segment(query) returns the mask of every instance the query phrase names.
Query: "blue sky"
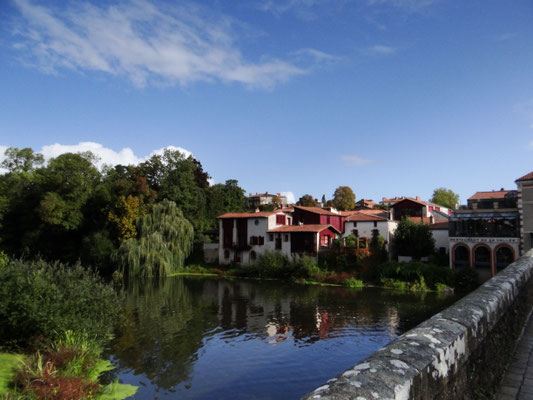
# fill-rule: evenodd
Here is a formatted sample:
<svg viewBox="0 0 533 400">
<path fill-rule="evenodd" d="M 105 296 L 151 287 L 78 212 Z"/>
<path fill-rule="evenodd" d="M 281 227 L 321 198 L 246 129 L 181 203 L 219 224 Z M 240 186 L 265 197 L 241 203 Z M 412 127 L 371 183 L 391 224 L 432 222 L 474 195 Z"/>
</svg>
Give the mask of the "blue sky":
<svg viewBox="0 0 533 400">
<path fill-rule="evenodd" d="M 236 178 L 247 192 L 292 192 L 297 198 L 305 193 L 330 198 L 338 185 L 352 186 L 358 199 L 403 195 L 429 198 L 436 187 L 448 187 L 460 194 L 462 202 L 476 191 L 515 187 L 513 180 L 533 170 L 533 5 L 532 1 L 372 0 L 318 0 L 90 1 L 56 1 L 6 0 L 0 6 L 0 146 L 31 147 L 50 157 L 65 151 L 92 149 L 106 162 L 136 163 L 158 150 L 171 145 L 192 152 L 217 183 Z"/>
</svg>

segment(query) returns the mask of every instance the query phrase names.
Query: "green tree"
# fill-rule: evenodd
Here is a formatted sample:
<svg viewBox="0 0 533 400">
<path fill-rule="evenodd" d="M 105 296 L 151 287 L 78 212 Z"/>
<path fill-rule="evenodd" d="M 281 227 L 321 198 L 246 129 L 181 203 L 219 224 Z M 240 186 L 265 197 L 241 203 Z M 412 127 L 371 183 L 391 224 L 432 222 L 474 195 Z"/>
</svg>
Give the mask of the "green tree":
<svg viewBox="0 0 533 400">
<path fill-rule="evenodd" d="M 216 184 L 207 188 L 209 210 L 210 218 L 213 224 L 216 222 L 216 217 L 227 212 L 244 212 L 247 208 L 247 201 L 244 189 L 238 186 L 238 181 L 232 179 L 230 180 L 226 180 L 225 184 Z"/>
<path fill-rule="evenodd" d="M 14 147 L 8 147 L 4 153 L 5 157 L 4 161 L 0 165 L 1 167 L 6 169 L 10 172 L 16 173 L 27 172 L 31 171 L 44 163 L 44 159 L 43 155 L 39 153 L 35 153 L 31 148 L 25 148 L 21 149 Z"/>
<path fill-rule="evenodd" d="M 432 198 L 431 197 L 430 202 L 452 209 L 454 209 L 459 203 L 459 195 L 455 193 L 450 189 L 445 188 L 441 187 L 434 190 Z"/>
<path fill-rule="evenodd" d="M 316 203 L 312 195 L 308 194 L 304 194 L 300 199 L 299 198 L 298 205 L 305 207 L 313 207 L 317 204 Z"/>
<path fill-rule="evenodd" d="M 345 211 L 348 210 L 353 210 L 355 206 L 355 202 L 356 198 L 354 192 L 350 187 L 346 186 L 339 186 L 335 191 L 333 195 L 333 199 L 332 204 L 336 209 Z"/>
<path fill-rule="evenodd" d="M 323 194 L 321 199 L 321 203 L 324 205 L 326 205 L 327 201 L 325 195 L 326 194 Z"/>
<path fill-rule="evenodd" d="M 181 152 L 167 149 L 162 155 L 154 155 L 146 162 L 140 165 L 139 172 L 141 176 L 145 176 L 150 187 L 157 192 L 158 201 L 165 199 L 175 202 L 178 207 L 193 225 L 198 235 L 204 230 L 209 227 L 210 223 L 207 211 L 207 192 L 209 175 L 203 171 L 201 164 L 191 156 L 187 156 Z"/>
<path fill-rule="evenodd" d="M 429 256 L 434 252 L 435 242 L 428 225 L 415 223 L 409 219 L 405 218 L 399 222 L 394 234 L 394 237 L 392 243 L 396 255 L 403 256 L 411 256 L 414 260 L 419 260 L 423 257 Z"/>
<path fill-rule="evenodd" d="M 164 200 L 160 203 L 155 205 L 150 212 L 138 219 L 137 226 L 138 236 L 122 242 L 114 257 L 119 264 L 121 271 L 130 277 L 149 277 L 166 276 L 179 270 L 184 264 L 184 260 L 191 253 L 194 235 L 193 227 L 173 201 Z"/>
</svg>

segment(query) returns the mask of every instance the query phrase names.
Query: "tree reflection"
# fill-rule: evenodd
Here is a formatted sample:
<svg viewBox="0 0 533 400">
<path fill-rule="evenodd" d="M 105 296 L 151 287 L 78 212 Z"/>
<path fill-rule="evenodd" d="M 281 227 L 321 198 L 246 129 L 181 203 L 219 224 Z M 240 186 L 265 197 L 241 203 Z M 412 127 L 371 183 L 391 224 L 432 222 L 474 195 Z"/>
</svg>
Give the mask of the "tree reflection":
<svg viewBox="0 0 533 400">
<path fill-rule="evenodd" d="M 143 374 L 156 386 L 163 389 L 170 389 L 182 383 L 192 383 L 192 370 L 204 345 L 208 351 L 232 345 L 231 359 L 239 360 L 245 347 L 239 347 L 237 338 L 244 335 L 245 340 L 255 339 L 258 346 L 288 342 L 297 347 L 304 347 L 321 340 L 338 339 L 346 336 L 348 340 L 358 341 L 360 336 L 368 335 L 394 337 L 422 321 L 455 299 L 437 299 L 435 295 L 409 294 L 386 290 L 368 288 L 357 290 L 347 288 L 291 285 L 275 282 L 231 281 L 220 279 L 188 278 L 168 278 L 161 280 L 155 280 L 133 283 L 127 291 L 125 323 L 120 327 L 112 348 L 113 354 L 122 369 L 131 369 L 136 375 Z M 211 339 L 214 345 L 208 348 Z"/>
</svg>

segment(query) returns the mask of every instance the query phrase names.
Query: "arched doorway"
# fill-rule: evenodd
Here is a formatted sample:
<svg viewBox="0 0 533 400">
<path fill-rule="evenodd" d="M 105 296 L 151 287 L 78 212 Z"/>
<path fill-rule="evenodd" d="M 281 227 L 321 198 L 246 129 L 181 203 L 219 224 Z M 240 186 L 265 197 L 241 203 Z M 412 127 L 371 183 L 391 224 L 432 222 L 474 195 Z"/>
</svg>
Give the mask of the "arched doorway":
<svg viewBox="0 0 533 400">
<path fill-rule="evenodd" d="M 501 245 L 496 249 L 495 254 L 496 264 L 496 268 L 498 272 L 505 268 L 514 261 L 514 252 L 512 248 L 506 245 Z"/>
<path fill-rule="evenodd" d="M 491 278 L 492 275 L 491 270 L 491 251 L 489 247 L 485 245 L 478 245 L 473 249 L 474 266 L 479 275 L 481 282 L 485 281 Z"/>
<path fill-rule="evenodd" d="M 453 251 L 454 268 L 458 270 L 466 268 L 468 268 L 470 263 L 469 256 L 469 252 L 468 248 L 464 245 L 456 245 Z"/>
</svg>

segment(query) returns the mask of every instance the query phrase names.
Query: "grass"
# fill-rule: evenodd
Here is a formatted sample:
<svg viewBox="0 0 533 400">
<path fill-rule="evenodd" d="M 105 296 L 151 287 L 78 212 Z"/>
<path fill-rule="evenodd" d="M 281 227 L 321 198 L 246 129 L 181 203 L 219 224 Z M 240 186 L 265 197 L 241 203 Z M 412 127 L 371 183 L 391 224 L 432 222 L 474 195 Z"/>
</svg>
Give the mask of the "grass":
<svg viewBox="0 0 533 400">
<path fill-rule="evenodd" d="M 25 360 L 24 355 L 18 354 L 0 353 L 0 396 L 6 395 L 9 391 L 9 384 L 14 378 L 17 372 L 21 365 L 21 362 Z"/>
</svg>

